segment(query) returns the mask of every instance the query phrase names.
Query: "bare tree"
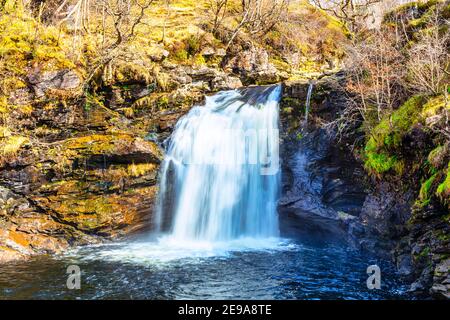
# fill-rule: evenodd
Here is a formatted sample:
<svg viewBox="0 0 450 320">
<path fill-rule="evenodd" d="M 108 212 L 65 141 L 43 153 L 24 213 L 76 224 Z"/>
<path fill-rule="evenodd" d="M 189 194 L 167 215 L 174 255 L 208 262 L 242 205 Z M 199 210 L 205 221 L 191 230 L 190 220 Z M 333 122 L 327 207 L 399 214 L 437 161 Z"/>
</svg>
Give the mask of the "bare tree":
<svg viewBox="0 0 450 320">
<path fill-rule="evenodd" d="M 408 51 L 409 58 L 407 63 L 408 77 L 408 87 L 414 91 L 427 94 L 439 94 L 445 91 L 450 81 L 450 53 L 448 49 L 450 42 L 450 34 L 449 30 L 450 24 L 448 20 L 444 22 L 447 26 L 443 28 L 441 27 L 440 18 L 437 12 L 431 17 L 427 32 L 422 32 L 420 37 Z"/>
<path fill-rule="evenodd" d="M 166 37 L 166 33 L 167 23 L 170 17 L 171 11 L 171 0 L 165 0 L 164 4 L 166 13 L 164 18 L 162 35 L 161 42 L 161 43 L 165 44 Z"/>
<path fill-rule="evenodd" d="M 87 78 L 86 84 L 88 84 L 97 72 L 103 69 L 122 53 L 120 49 L 128 43 L 135 35 L 137 26 L 142 23 L 146 11 L 152 4 L 155 0 L 102 0 L 99 5 L 101 6 L 103 12 L 106 16 L 105 21 L 110 21 L 113 27 L 114 32 L 114 36 L 111 42 L 102 48 L 102 53 L 89 74 Z M 106 28 L 106 22 L 103 27 Z"/>
<path fill-rule="evenodd" d="M 237 26 L 234 29 L 228 42 L 227 47 L 228 48 L 242 29 L 244 28 L 252 35 L 264 35 L 272 29 L 278 23 L 283 19 L 287 12 L 289 0 L 241 0 L 241 8 Z"/>
<path fill-rule="evenodd" d="M 359 29 L 365 25 L 367 18 L 371 15 L 370 7 L 381 2 L 383 0 L 312 0 L 312 3 L 321 9 L 331 14 L 342 22 L 346 28 L 353 32 L 357 31 Z"/>
<path fill-rule="evenodd" d="M 220 25 L 227 15 L 228 10 L 227 9 L 228 4 L 228 0 L 209 0 L 208 3 L 208 9 L 211 14 L 213 18 L 213 22 L 212 33 L 216 34 L 218 30 Z"/>
<path fill-rule="evenodd" d="M 347 52 L 348 56 L 346 61 L 351 78 L 348 84 L 348 90 L 355 94 L 356 103 L 364 119 L 370 113 L 371 108 L 375 107 L 378 121 L 380 121 L 386 112 L 391 112 L 401 98 L 404 91 L 402 86 L 404 77 L 404 57 L 399 49 L 396 45 L 395 38 L 391 32 L 387 30 L 378 30 L 370 36 L 348 48 Z"/>
<path fill-rule="evenodd" d="M 63 16 L 60 23 L 67 21 L 72 20 L 74 25 L 75 30 L 82 28 L 88 32 L 89 30 L 89 24 L 91 5 L 91 0 L 78 0 L 72 5 L 69 0 L 64 0 L 60 6 L 56 10 L 54 14 L 56 16 Z M 68 11 L 64 12 L 63 11 L 66 6 Z"/>
</svg>

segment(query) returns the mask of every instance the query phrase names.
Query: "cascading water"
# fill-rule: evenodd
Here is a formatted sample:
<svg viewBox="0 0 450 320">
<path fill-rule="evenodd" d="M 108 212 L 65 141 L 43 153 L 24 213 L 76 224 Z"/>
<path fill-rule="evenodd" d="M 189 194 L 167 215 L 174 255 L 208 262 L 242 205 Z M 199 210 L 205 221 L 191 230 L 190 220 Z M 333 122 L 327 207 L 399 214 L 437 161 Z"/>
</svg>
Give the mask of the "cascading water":
<svg viewBox="0 0 450 320">
<path fill-rule="evenodd" d="M 305 125 L 307 125 L 310 108 L 312 94 L 314 86 L 314 81 L 312 80 L 310 80 L 308 88 L 307 97 L 305 105 Z"/>
<path fill-rule="evenodd" d="M 227 241 L 246 237 L 253 238 L 266 238 L 278 236 L 278 219 L 276 209 L 276 204 L 279 193 L 279 167 L 278 104 L 281 92 L 281 86 L 257 87 L 224 92 L 206 98 L 206 105 L 195 107 L 178 122 L 169 142 L 166 156 L 162 165 L 159 200 L 156 223 L 159 229 L 171 233 L 171 237 L 177 241 Z"/>
<path fill-rule="evenodd" d="M 366 265 L 381 262 L 370 256 L 361 255 L 336 239 L 336 233 L 330 232 L 323 233 L 304 220 L 309 231 L 306 238 L 285 239 L 278 237 L 278 222 L 276 210 L 279 189 L 278 158 L 278 103 L 281 87 L 255 87 L 236 91 L 223 92 L 206 99 L 206 106 L 193 108 L 190 113 L 180 120 L 169 142 L 166 158 L 162 166 L 158 218 L 161 229 L 170 233 L 129 241 L 80 247 L 56 259 L 46 256 L 24 264 L 7 264 L 0 273 L 0 297 L 12 298 L 106 299 L 363 299 L 402 298 L 404 290 L 398 281 L 398 275 L 389 271 L 389 266 L 383 264 L 383 290 L 371 290 L 366 288 Z M 60 284 L 68 280 L 62 271 L 72 264 L 83 265 L 83 271 L 83 290 L 69 290 Z M 294 162 L 286 159 L 300 171 L 299 179 L 294 181 L 299 189 L 311 189 L 305 166 L 308 159 L 305 154 Z M 297 191 L 297 195 L 307 202 L 318 203 L 312 193 Z M 292 219 L 294 233 L 303 234 L 296 221 Z M 28 277 L 38 272 L 41 277 Z"/>
</svg>

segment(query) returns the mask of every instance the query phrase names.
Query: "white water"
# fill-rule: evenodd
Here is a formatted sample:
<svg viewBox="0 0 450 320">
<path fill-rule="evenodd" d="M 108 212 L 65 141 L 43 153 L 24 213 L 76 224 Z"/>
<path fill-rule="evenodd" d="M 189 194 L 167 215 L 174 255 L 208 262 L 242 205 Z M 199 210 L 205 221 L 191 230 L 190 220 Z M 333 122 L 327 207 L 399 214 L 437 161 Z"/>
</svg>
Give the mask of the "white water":
<svg viewBox="0 0 450 320">
<path fill-rule="evenodd" d="M 278 218 L 276 209 L 280 185 L 279 163 L 278 104 L 282 87 L 260 87 L 224 92 L 206 98 L 205 106 L 196 106 L 178 122 L 169 142 L 165 158 L 161 167 L 160 188 L 156 217 L 156 229 L 164 234 L 155 233 L 140 241 L 126 242 L 80 248 L 70 251 L 68 255 L 83 256 L 83 260 L 108 260 L 156 266 L 162 266 L 186 259 L 200 263 L 206 258 L 231 256 L 234 252 L 299 250 L 288 240 L 279 238 Z"/>
<path fill-rule="evenodd" d="M 309 83 L 308 89 L 306 102 L 305 107 L 305 124 L 307 125 L 310 108 L 312 94 L 314 85 L 314 81 L 311 80 Z"/>
<path fill-rule="evenodd" d="M 159 229 L 169 232 L 170 243 L 224 243 L 242 239 L 272 239 L 278 236 L 278 219 L 276 209 L 276 204 L 279 192 L 278 123 L 278 103 L 282 88 L 276 87 L 248 89 L 242 92 L 236 90 L 224 92 L 206 98 L 205 106 L 196 106 L 178 122 L 170 140 L 161 173 L 160 192 L 156 223 Z"/>
</svg>

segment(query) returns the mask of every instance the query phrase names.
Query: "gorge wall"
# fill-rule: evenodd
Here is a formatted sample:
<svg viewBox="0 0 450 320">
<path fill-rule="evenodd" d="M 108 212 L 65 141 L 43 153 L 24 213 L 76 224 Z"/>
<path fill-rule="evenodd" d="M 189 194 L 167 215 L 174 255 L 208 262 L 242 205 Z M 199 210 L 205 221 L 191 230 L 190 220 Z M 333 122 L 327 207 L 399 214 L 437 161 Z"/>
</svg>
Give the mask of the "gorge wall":
<svg viewBox="0 0 450 320">
<path fill-rule="evenodd" d="M 417 202 L 423 190 L 417 180 L 417 175 L 407 172 L 400 177 L 368 175 L 364 165 L 364 159 L 358 152 L 357 142 L 361 138 L 357 135 L 341 137 L 335 128 L 325 125 L 340 117 L 345 108 L 345 74 L 339 73 L 330 77 L 325 77 L 317 81 L 312 99 L 308 126 L 304 122 L 304 114 L 308 83 L 285 83 L 285 94 L 280 107 L 282 123 L 283 194 L 279 206 L 280 214 L 293 214 L 311 221 L 317 220 L 317 227 L 333 232 L 337 232 L 333 226 L 339 225 L 349 243 L 355 247 L 368 252 L 374 256 L 391 259 L 396 266 L 400 276 L 411 283 L 411 292 L 420 297 L 449 298 L 449 235 L 448 211 L 436 200 L 429 206 L 418 206 Z M 405 150 L 423 148 L 430 136 L 430 132 L 424 127 L 416 126 L 403 137 Z M 420 158 L 413 156 L 406 160 L 412 167 L 416 166 Z"/>
</svg>

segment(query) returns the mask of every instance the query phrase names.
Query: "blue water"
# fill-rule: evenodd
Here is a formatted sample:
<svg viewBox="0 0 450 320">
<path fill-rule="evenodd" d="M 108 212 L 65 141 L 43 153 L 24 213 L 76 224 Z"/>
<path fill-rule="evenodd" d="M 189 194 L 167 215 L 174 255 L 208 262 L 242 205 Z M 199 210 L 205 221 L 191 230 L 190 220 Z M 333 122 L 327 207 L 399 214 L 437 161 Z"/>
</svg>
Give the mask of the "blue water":
<svg viewBox="0 0 450 320">
<path fill-rule="evenodd" d="M 239 242 L 234 246 L 198 247 L 190 252 L 177 248 L 162 247 L 162 243 L 148 242 L 119 243 L 100 246 L 87 247 L 56 257 L 39 257 L 24 263 L 11 264 L 0 267 L 0 298 L 5 299 L 403 299 L 408 298 L 405 292 L 406 288 L 387 261 L 381 261 L 350 248 L 343 242 L 336 242 L 331 240 L 273 239 L 264 247 L 254 243 L 245 248 Z M 366 268 L 372 264 L 378 264 L 382 270 L 381 290 L 368 290 L 366 284 Z M 69 290 L 66 286 L 67 277 L 66 270 L 68 266 L 77 264 L 81 270 L 81 290 Z"/>
</svg>

